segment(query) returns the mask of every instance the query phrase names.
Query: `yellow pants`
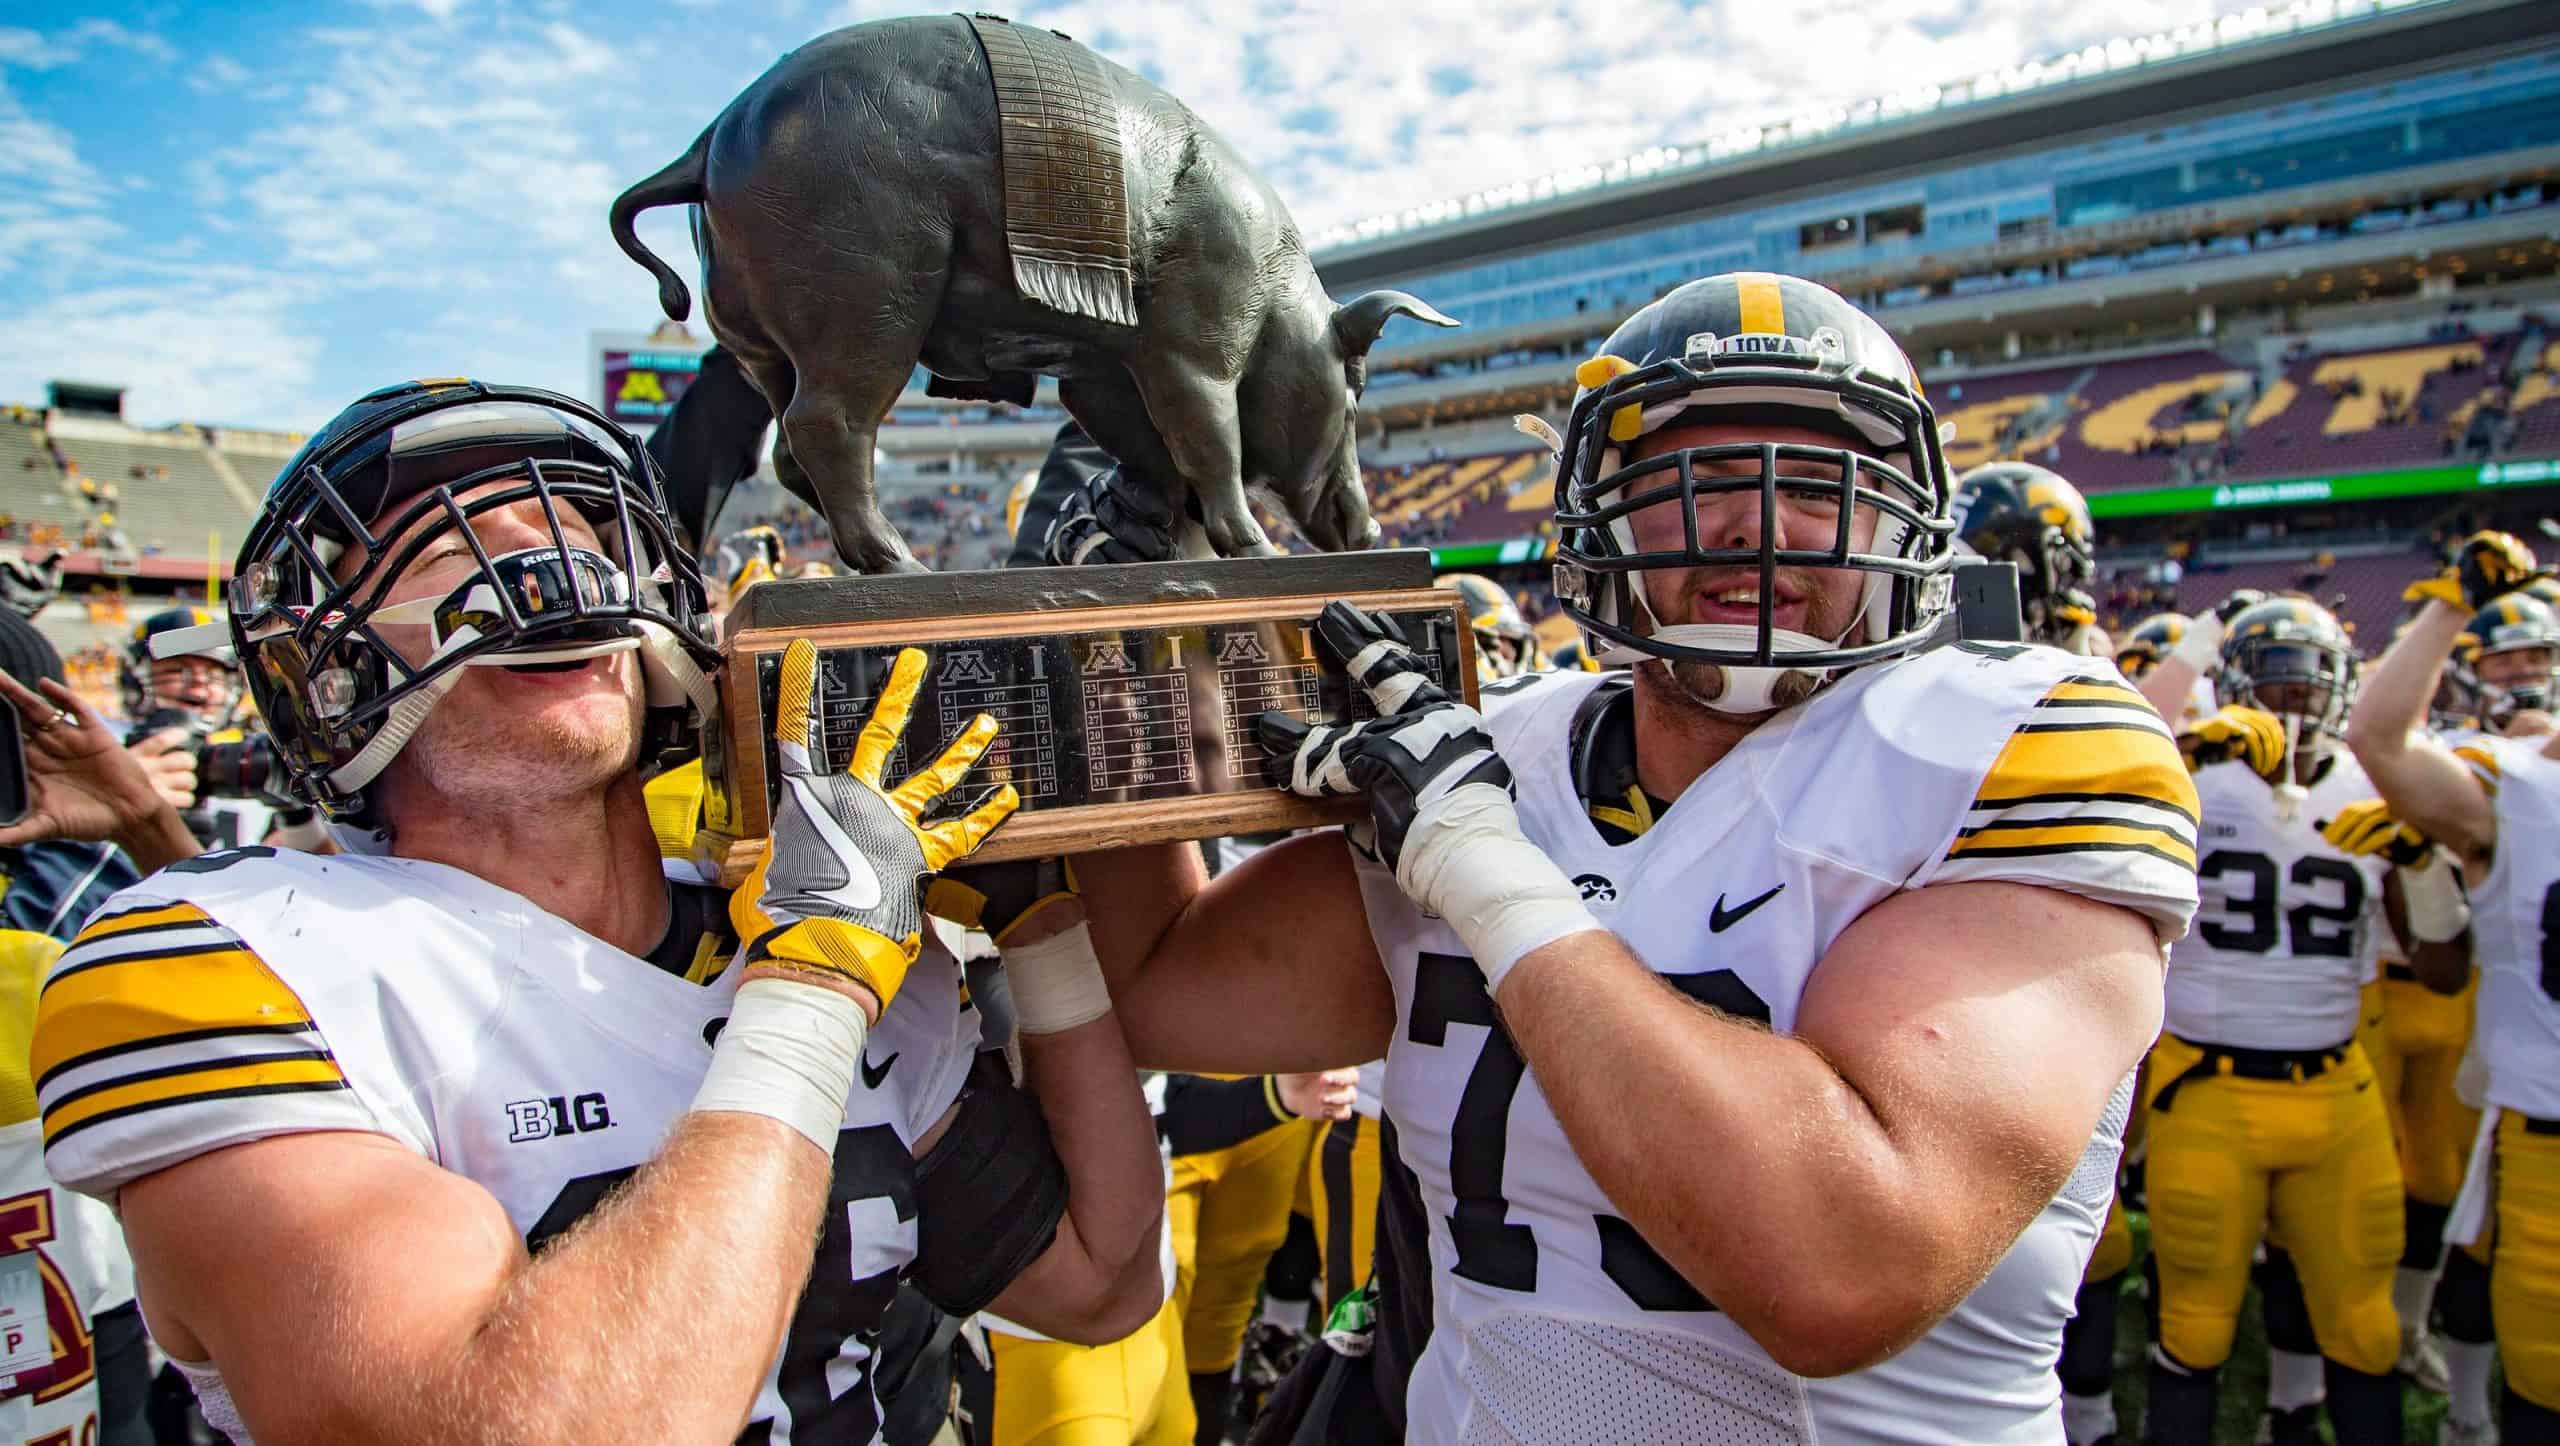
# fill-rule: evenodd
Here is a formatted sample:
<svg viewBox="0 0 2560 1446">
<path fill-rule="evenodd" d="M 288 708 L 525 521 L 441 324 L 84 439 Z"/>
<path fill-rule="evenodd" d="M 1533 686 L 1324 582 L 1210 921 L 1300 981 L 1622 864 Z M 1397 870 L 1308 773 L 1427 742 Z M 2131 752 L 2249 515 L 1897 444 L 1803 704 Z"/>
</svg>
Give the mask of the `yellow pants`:
<svg viewBox="0 0 2560 1446">
<path fill-rule="evenodd" d="M 2496 1133 L 2495 1231 L 2491 1262 L 2491 1299 L 2499 1350 L 2508 1385 L 2526 1400 L 2549 1409 L 2560 1409 L 2560 1134 L 2533 1132 L 2526 1117 L 2509 1112 L 2500 1117 Z"/>
<path fill-rule="evenodd" d="M 1173 1302 L 1180 1316 L 1186 1369 L 1194 1374 L 1228 1370 L 1235 1364 L 1269 1259 L 1287 1235 L 1289 1216 L 1297 1203 L 1315 1139 L 1315 1121 L 1295 1120 L 1269 1128 L 1231 1147 L 1173 1158 L 1168 1210 L 1178 1265 Z"/>
<path fill-rule="evenodd" d="M 2314 1329 L 2324 1354 L 2358 1371 L 2376 1375 L 2393 1369 L 2400 1345 L 2390 1291 L 2403 1242 L 2402 1184 L 2387 1117 L 2362 1048 L 2351 1044 L 2340 1063 L 2309 1079 L 2260 1080 L 2236 1077 L 2225 1060 L 2215 1074 L 2180 1080 L 2205 1053 L 2175 1036 L 2163 1036 L 2151 1059 L 2147 1181 L 2153 1255 L 2159 1266 L 2161 1347 L 2191 1369 L 2217 1368 L 2228 1357 L 2255 1250 L 2271 1224 L 2279 1230 L 2298 1267 Z M 2159 1100 L 2173 1083 L 2177 1092 L 2165 1108 Z"/>
<path fill-rule="evenodd" d="M 1180 1317 L 1170 1298 L 1149 1323 L 1124 1340 L 1098 1348 L 1023 1338 L 992 1330 L 987 1333 L 994 1363 L 993 1446 L 1189 1446 L 1196 1423 L 1181 1351 Z"/>
<path fill-rule="evenodd" d="M 2460 1103 L 2453 1084 L 2471 1035 L 2477 975 L 2459 995 L 2441 995 L 2412 980 L 2386 978 L 2380 985 L 2389 1022 L 2372 1061 L 2392 1122 L 2407 1194 L 2420 1202 L 2449 1207 L 2459 1190 L 2468 1151 L 2478 1126 L 2478 1112 Z"/>
<path fill-rule="evenodd" d="M 1316 1148 L 1311 1217 L 1322 1252 L 1325 1308 L 1327 1315 L 1340 1300 L 1364 1286 L 1371 1275 L 1380 1180 L 1379 1128 L 1376 1120 L 1355 1114 L 1346 1120 L 1325 1123 Z"/>
</svg>

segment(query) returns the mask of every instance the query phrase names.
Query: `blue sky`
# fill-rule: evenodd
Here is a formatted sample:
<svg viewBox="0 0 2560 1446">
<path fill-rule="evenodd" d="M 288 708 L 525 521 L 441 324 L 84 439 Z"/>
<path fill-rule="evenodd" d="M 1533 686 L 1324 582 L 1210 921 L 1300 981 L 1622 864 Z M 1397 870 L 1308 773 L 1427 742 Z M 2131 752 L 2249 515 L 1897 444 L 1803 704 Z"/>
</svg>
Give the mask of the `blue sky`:
<svg viewBox="0 0 2560 1446">
<path fill-rule="evenodd" d="M 133 418 L 309 428 L 370 387 L 409 376 L 467 374 L 584 390 L 586 333 L 654 323 L 654 288 L 606 237 L 604 211 L 614 193 L 677 155 L 734 94 L 792 46 L 835 25 L 936 6 L 777 0 L 665 0 L 612 6 L 564 0 L 368 0 L 343 5 L 151 3 L 75 7 L 19 0 L 0 18 L 0 401 L 38 402 L 53 376 L 125 383 Z M 1309 232 L 1359 217 L 1928 81 L 1945 81 L 2219 13 L 2215 0 L 2136 0 L 2066 13 L 2046 0 L 1795 0 L 1785 7 L 1672 0 L 1111 0 L 1016 5 L 1009 14 L 1064 30 L 1174 90 L 1266 171 Z M 645 239 L 690 271 L 678 210 L 644 222 Z"/>
</svg>

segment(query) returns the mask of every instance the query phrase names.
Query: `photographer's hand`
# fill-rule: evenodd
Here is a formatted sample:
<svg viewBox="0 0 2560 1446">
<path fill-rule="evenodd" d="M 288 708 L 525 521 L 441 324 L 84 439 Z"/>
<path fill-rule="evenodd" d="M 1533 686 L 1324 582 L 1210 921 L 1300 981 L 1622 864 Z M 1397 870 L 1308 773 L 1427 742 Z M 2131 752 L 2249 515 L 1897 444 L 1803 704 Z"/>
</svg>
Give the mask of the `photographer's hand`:
<svg viewBox="0 0 2560 1446">
<path fill-rule="evenodd" d="M 35 692 L 0 674 L 0 698 L 20 714 L 29 790 L 28 810 L 21 822 L 0 829 L 0 847 L 51 839 L 117 843 L 146 874 L 202 851 L 176 810 L 156 787 L 144 760 L 125 748 L 104 721 L 66 686 L 46 678 Z"/>
<path fill-rule="evenodd" d="M 188 741 L 187 732 L 179 729 L 163 729 L 151 735 L 128 743 L 127 750 L 142 765 L 155 792 L 172 807 L 182 812 L 194 806 L 197 799 L 198 765 L 195 751 L 184 746 Z"/>
</svg>

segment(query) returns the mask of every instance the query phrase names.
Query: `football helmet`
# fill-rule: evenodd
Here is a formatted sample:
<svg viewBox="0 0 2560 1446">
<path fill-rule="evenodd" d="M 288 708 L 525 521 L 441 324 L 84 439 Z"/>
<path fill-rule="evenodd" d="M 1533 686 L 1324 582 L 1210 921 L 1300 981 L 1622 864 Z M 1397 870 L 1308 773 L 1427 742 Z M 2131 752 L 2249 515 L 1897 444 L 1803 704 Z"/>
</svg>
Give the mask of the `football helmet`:
<svg viewBox="0 0 2560 1446">
<path fill-rule="evenodd" d="M 232 721 L 242 693 L 228 638 L 216 644 L 207 637 L 218 621 L 213 612 L 201 606 L 177 606 L 151 613 L 133 627 L 120 661 L 119 684 L 126 717 L 138 723 L 160 708 L 176 708 L 194 716 L 208 728 L 222 728 Z M 207 678 L 207 696 L 194 700 L 158 696 L 152 680 L 154 658 L 199 657 L 217 664 Z M 152 640 L 182 633 L 190 635 L 176 646 L 164 642 L 156 654 Z"/>
<path fill-rule="evenodd" d="M 2341 623 L 2325 609 L 2303 598 L 2279 597 L 2256 603 L 2230 619 L 2216 682 L 2217 701 L 2224 706 L 2238 704 L 2262 709 L 2286 720 L 2292 745 L 2315 758 L 2326 756 L 2342 737 L 2359 682 L 2358 657 Z"/>
<path fill-rule="evenodd" d="M 1453 573 L 1435 577 L 1434 586 L 1461 595 L 1475 639 L 1479 683 L 1494 682 L 1521 674 L 1548 670 L 1550 666 L 1538 647 L 1537 636 L 1507 592 L 1496 582 L 1477 574 Z"/>
<path fill-rule="evenodd" d="M 1936 421 L 1906 356 L 1883 328 L 1839 295 L 1812 281 L 1764 273 L 1728 273 L 1689 282 L 1634 313 L 1581 368 L 1558 462 L 1556 596 L 1604 663 L 1694 662 L 1718 665 L 1724 681 L 1702 704 L 1729 713 L 1752 713 L 1800 701 L 1844 670 L 1921 648 L 1952 606 L 1952 484 Z M 1645 592 L 1646 573 L 1701 569 L 1758 569 L 1757 623 L 1662 624 Z M 1777 627 L 1775 574 L 1781 567 L 1845 569 L 1865 578 L 1861 607 L 1838 637 L 1815 637 Z M 1632 461 L 1633 443 L 1666 426 L 1705 421 L 1778 424 L 1832 433 L 1837 445 L 1740 442 L 1686 448 Z M 1755 495 L 1764 524 L 1755 546 L 1698 536 L 1696 517 L 1701 498 Z M 1782 549 L 1773 526 L 1780 495 L 1838 507 L 1838 529 L 1825 547 Z M 1635 540 L 1634 515 L 1670 502 L 1686 517 L 1684 545 L 1647 552 Z M 1875 515 L 1875 533 L 1863 548 L 1854 545 L 1855 518 L 1862 509 Z"/>
<path fill-rule="evenodd" d="M 295 792 L 344 824 L 378 826 L 368 788 L 468 667 L 570 662 L 626 650 L 640 653 L 653 725 L 651 748 L 673 745 L 683 727 L 717 715 L 707 670 L 716 665 L 699 569 L 681 544 L 654 466 L 636 441 L 585 403 L 539 389 L 452 379 L 394 384 L 363 397 L 327 424 L 281 469 L 245 538 L 228 600 L 230 638 Z M 466 547 L 477 565 L 446 597 L 384 605 L 396 577 L 439 540 Z M 548 521 L 552 542 L 491 556 L 468 526 L 472 516 L 537 500 Z M 414 666 L 377 633 L 380 622 L 428 623 L 433 652 Z M 570 542 L 559 520 L 570 509 L 589 520 L 602 550 Z M 462 495 L 486 484 L 506 484 L 466 501 Z"/>
<path fill-rule="evenodd" d="M 2188 618 L 2176 613 L 2162 613 L 2147 619 L 2132 630 L 2115 652 L 2115 661 L 2127 680 L 2139 682 L 2168 657 L 2184 636 L 2188 627 Z"/>
<path fill-rule="evenodd" d="M 2087 504 L 2074 484 L 2045 468 L 2020 461 L 1983 463 L 1959 478 L 1952 508 L 1956 540 L 1987 560 L 2017 563 L 2024 620 L 2031 641 L 2061 646 L 2096 619 L 2094 602 L 2087 590 L 2095 575 L 2094 528 Z"/>
<path fill-rule="evenodd" d="M 2548 710 L 2552 705 L 2554 668 L 2560 661 L 2560 614 L 2521 588 L 2491 601 L 2472 618 L 2457 641 L 2450 670 L 2482 723 L 2500 729 L 2522 709 Z M 2488 658 L 2512 657 L 2518 661 L 2484 669 Z M 2493 671 L 2501 676 L 2494 682 L 2486 674 Z"/>
</svg>

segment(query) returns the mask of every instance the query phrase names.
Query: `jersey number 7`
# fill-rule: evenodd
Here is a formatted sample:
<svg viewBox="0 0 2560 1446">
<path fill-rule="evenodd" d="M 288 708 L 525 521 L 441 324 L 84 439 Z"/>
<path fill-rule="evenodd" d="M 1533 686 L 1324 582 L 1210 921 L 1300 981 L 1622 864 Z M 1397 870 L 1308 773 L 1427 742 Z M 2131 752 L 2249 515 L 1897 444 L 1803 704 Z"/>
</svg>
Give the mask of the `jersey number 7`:
<svg viewBox="0 0 2560 1446">
<path fill-rule="evenodd" d="M 1482 972 L 1470 957 L 1427 952 L 1418 955 L 1407 1036 L 1413 1043 L 1446 1049 L 1450 1024 L 1483 1026 L 1485 1039 L 1463 1087 L 1451 1129 L 1450 1183 L 1455 1205 L 1447 1223 L 1456 1255 L 1455 1274 L 1484 1285 L 1530 1294 L 1537 1290 L 1538 1249 L 1530 1225 L 1510 1222 L 1503 1187 L 1511 1107 L 1527 1067 L 1485 990 Z M 1610 1213 L 1593 1215 L 1603 1271 L 1640 1310 L 1715 1310 L 1712 1303 L 1654 1251 L 1631 1223 Z M 1661 977 L 1675 989 L 1733 1016 L 1768 1023 L 1768 1006 L 1731 970 Z"/>
</svg>

